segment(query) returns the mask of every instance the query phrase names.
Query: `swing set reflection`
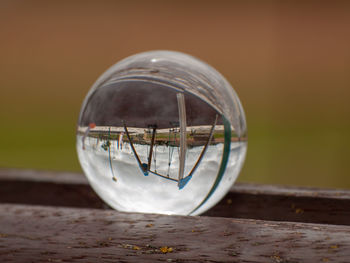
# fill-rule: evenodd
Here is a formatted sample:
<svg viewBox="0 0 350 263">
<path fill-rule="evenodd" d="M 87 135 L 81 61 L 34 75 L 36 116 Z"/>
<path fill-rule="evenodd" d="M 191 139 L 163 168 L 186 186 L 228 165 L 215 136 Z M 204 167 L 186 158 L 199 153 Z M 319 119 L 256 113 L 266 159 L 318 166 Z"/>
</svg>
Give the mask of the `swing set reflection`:
<svg viewBox="0 0 350 263">
<path fill-rule="evenodd" d="M 212 140 L 215 128 L 217 121 L 218 117 L 217 114 L 215 120 L 210 130 L 210 132 L 206 142 L 195 164 L 192 168 L 188 175 L 184 176 L 184 171 L 186 150 L 187 146 L 186 141 L 186 132 L 181 132 L 181 125 L 180 128 L 179 165 L 179 170 L 178 179 L 170 178 L 169 173 L 172 157 L 172 153 L 174 146 L 167 145 L 172 148 L 171 152 L 169 149 L 169 166 L 167 175 L 159 174 L 156 169 L 152 170 L 151 168 L 152 162 L 153 151 L 155 144 L 155 142 L 157 127 L 156 125 L 149 125 L 149 128 L 152 129 L 152 138 L 151 140 L 147 163 L 142 162 L 134 146 L 134 144 L 127 127 L 126 123 L 124 123 L 124 130 L 126 134 L 131 148 L 133 152 L 137 162 L 144 176 L 148 176 L 150 173 L 152 174 L 171 181 L 177 182 L 179 189 L 183 189 L 186 185 L 191 179 L 195 171 L 199 165 L 208 147 Z M 176 140 L 176 129 L 169 129 L 169 140 L 173 132 L 174 134 L 174 140 Z"/>
</svg>

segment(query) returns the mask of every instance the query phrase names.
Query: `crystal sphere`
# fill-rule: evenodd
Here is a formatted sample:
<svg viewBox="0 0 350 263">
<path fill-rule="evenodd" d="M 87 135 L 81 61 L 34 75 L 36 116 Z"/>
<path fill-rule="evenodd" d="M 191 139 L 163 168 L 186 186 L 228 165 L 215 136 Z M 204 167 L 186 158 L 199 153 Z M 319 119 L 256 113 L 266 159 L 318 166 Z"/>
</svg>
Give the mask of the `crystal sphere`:
<svg viewBox="0 0 350 263">
<path fill-rule="evenodd" d="M 236 93 L 224 77 L 209 65 L 189 55 L 170 51 L 150 51 L 131 56 L 110 67 L 94 84 L 88 93 L 83 103 L 78 121 L 76 146 L 80 163 L 93 189 L 111 207 L 120 211 L 188 215 L 196 215 L 204 212 L 217 203 L 227 193 L 239 174 L 244 161 L 247 147 L 246 124 L 243 108 Z"/>
</svg>

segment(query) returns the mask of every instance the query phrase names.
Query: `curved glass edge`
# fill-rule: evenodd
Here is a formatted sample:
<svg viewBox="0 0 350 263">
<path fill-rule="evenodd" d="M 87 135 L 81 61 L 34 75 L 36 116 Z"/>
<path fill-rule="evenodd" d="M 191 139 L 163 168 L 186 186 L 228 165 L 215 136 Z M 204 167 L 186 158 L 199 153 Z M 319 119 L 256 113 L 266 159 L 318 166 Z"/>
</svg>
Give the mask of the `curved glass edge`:
<svg viewBox="0 0 350 263">
<path fill-rule="evenodd" d="M 190 216 L 196 213 L 209 199 L 215 191 L 219 185 L 222 178 L 223 178 L 226 168 L 230 153 L 231 137 L 231 125 L 227 119 L 223 116 L 222 116 L 224 127 L 224 139 L 225 137 L 224 144 L 224 149 L 221 164 L 215 181 L 211 189 L 207 195 L 203 200 L 194 210 L 190 212 Z"/>
</svg>

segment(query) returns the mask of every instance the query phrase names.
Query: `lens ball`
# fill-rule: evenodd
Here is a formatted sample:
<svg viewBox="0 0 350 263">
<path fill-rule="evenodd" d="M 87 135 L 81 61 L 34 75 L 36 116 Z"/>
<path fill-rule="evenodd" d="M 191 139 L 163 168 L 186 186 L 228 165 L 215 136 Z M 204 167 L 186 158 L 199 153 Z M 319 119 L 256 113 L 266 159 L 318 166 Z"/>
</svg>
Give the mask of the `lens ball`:
<svg viewBox="0 0 350 263">
<path fill-rule="evenodd" d="M 78 122 L 76 147 L 82 168 L 94 190 L 108 205 L 120 211 L 186 215 L 196 215 L 204 212 L 217 203 L 227 193 L 239 174 L 244 161 L 247 147 L 246 121 L 242 106 L 236 93 L 224 77 L 209 65 L 191 56 L 182 53 L 169 51 L 152 51 L 134 55 L 119 62 L 106 71 L 94 84 L 88 93 L 83 103 Z"/>
</svg>

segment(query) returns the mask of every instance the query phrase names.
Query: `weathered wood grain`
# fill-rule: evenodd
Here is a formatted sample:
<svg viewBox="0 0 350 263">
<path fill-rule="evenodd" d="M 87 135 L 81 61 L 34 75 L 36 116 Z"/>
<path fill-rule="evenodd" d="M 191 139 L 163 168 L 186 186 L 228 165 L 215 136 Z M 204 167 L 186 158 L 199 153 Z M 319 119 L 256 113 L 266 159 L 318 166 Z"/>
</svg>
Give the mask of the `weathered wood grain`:
<svg viewBox="0 0 350 263">
<path fill-rule="evenodd" d="M 335 190 L 308 188 L 285 187 L 266 185 L 242 184 L 236 184 L 221 202 L 204 214 L 206 215 L 220 217 L 262 219 L 264 220 L 285 221 L 350 225 L 350 190 Z M 83 175 L 78 173 L 33 171 L 29 170 L 0 169 L 0 203 L 26 204 L 37 205 L 95 208 L 108 208 L 94 192 Z"/>
<path fill-rule="evenodd" d="M 4 205 L 0 206 L 0 262 L 280 262 L 349 262 L 350 256 L 350 226 L 323 225 L 299 223 L 207 217 L 189 217 L 124 213 L 111 210 L 67 208 L 14 205 Z"/>
<path fill-rule="evenodd" d="M 91 189 L 84 176 L 78 173 L 41 172 L 28 170 L 0 169 L 0 204 L 0 233 L 0 262 L 277 262 L 350 262 L 350 214 L 350 191 L 346 191 L 244 184 L 238 184 L 233 187 L 224 199 L 205 214 L 210 216 L 190 217 L 124 213 L 100 208 L 108 208 Z M 309 224 L 304 222 L 329 223 L 327 224 Z M 305 223 L 293 223 L 289 221 L 303 222 Z M 246 218 L 265 219 L 255 220 Z"/>
</svg>

